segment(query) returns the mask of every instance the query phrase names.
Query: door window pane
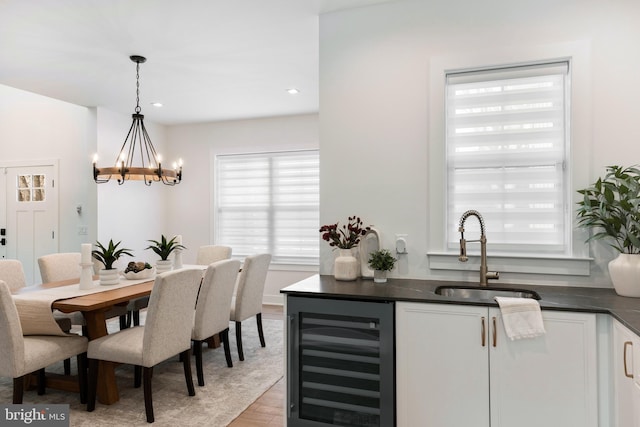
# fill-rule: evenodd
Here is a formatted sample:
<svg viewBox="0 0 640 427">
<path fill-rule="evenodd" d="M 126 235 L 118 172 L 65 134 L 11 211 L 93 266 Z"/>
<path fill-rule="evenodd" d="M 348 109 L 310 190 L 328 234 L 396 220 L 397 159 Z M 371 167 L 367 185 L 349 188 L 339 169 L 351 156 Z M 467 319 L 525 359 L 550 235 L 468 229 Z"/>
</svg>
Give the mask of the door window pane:
<svg viewBox="0 0 640 427">
<path fill-rule="evenodd" d="M 23 175 L 18 175 L 16 186 L 18 202 L 45 201 L 45 188 L 46 178 L 44 174 L 37 174 L 35 175 L 25 174 Z"/>
</svg>

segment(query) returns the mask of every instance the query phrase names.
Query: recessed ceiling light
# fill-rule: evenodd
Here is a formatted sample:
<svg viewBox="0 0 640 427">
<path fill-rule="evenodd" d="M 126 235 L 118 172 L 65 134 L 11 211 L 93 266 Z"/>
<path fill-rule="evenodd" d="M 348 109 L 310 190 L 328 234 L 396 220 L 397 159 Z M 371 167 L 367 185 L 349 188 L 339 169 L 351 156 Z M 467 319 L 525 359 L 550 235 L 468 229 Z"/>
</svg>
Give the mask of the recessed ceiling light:
<svg viewBox="0 0 640 427">
<path fill-rule="evenodd" d="M 295 95 L 300 93 L 300 91 L 296 88 L 291 88 L 287 89 L 287 92 L 292 95 Z"/>
<path fill-rule="evenodd" d="M 159 102 L 152 102 L 151 105 L 155 107 L 159 107 L 158 108 L 163 106 L 163 104 Z"/>
</svg>

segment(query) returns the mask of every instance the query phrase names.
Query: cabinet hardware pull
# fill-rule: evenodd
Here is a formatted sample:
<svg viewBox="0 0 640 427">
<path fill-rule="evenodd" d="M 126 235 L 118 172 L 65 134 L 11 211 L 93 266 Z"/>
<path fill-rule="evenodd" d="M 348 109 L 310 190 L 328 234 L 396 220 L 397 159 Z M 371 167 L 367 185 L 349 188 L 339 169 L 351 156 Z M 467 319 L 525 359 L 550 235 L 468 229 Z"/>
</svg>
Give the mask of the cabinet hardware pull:
<svg viewBox="0 0 640 427">
<path fill-rule="evenodd" d="M 625 376 L 629 378 L 633 378 L 633 373 L 629 374 L 627 368 L 627 347 L 629 344 L 632 348 L 634 344 L 630 341 L 625 341 L 624 344 L 623 352 L 624 372 Z"/>
<path fill-rule="evenodd" d="M 482 317 L 481 320 L 482 327 L 481 330 L 481 343 L 482 347 L 485 347 L 486 343 L 486 334 L 485 317 Z"/>
<path fill-rule="evenodd" d="M 493 330 L 492 334 L 493 338 L 493 347 L 496 347 L 497 345 L 497 332 L 496 323 L 496 319 L 495 315 L 492 319 L 493 325 Z"/>
</svg>

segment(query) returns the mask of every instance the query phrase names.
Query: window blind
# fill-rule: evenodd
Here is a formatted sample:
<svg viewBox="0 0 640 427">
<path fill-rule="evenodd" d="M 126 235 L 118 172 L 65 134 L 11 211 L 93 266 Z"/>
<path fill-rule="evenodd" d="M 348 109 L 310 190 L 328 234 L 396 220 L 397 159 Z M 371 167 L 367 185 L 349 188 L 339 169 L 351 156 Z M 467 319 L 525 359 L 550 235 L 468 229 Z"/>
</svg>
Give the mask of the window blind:
<svg viewBox="0 0 640 427">
<path fill-rule="evenodd" d="M 216 243 L 231 246 L 235 255 L 242 257 L 256 253 L 271 252 L 273 263 L 317 265 L 319 261 L 318 233 L 319 225 L 319 152 L 309 151 L 233 155 L 221 155 L 216 157 L 215 237 Z"/>
<path fill-rule="evenodd" d="M 569 63 L 563 62 L 448 73 L 446 78 L 447 238 L 449 248 L 457 247 L 459 238 L 458 221 L 464 211 L 474 209 L 480 212 L 485 220 L 489 246 L 507 251 L 564 253 L 568 252 L 569 197 L 567 189 L 567 158 L 569 135 Z M 467 221 L 464 228 L 472 236 L 480 230 L 475 221 Z"/>
</svg>

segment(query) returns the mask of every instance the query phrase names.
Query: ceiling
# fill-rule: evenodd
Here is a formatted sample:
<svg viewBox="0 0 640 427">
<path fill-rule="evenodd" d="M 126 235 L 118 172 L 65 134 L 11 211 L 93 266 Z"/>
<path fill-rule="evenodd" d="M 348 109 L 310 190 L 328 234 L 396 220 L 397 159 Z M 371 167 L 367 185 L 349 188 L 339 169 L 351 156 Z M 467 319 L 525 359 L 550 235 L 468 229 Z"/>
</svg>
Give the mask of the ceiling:
<svg viewBox="0 0 640 427">
<path fill-rule="evenodd" d="M 135 64 L 129 60 L 129 55 L 142 55 L 148 59 L 140 68 L 140 106 L 147 119 L 164 124 L 180 124 L 318 112 L 319 14 L 395 0 L 61 0 L 0 0 L 0 83 L 83 106 L 98 106 L 126 114 L 133 113 L 136 103 Z M 286 90 L 293 87 L 300 89 L 299 95 L 289 95 Z M 161 108 L 151 106 L 152 101 L 163 103 Z"/>
</svg>

